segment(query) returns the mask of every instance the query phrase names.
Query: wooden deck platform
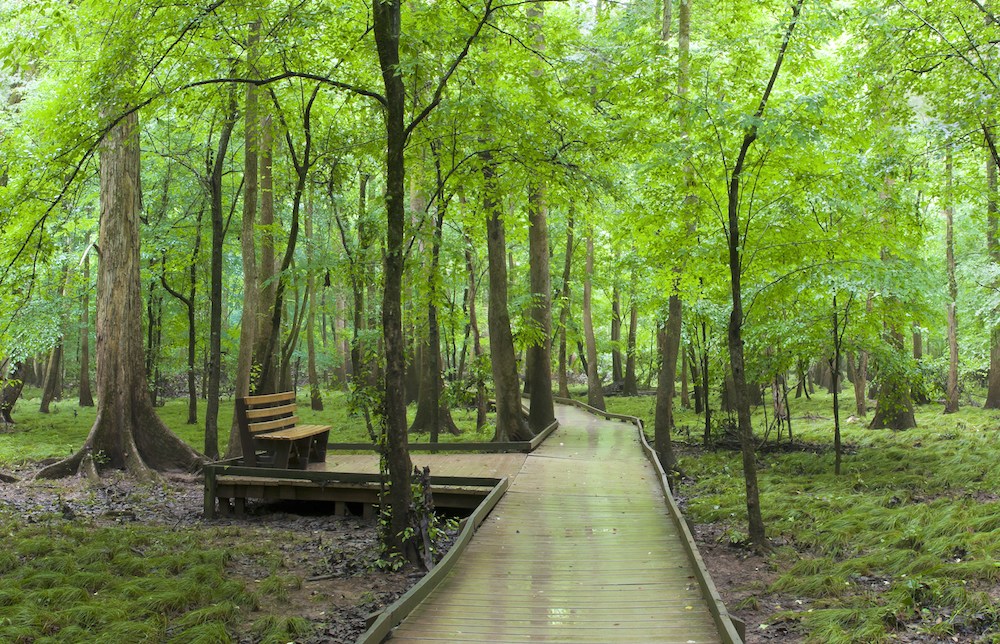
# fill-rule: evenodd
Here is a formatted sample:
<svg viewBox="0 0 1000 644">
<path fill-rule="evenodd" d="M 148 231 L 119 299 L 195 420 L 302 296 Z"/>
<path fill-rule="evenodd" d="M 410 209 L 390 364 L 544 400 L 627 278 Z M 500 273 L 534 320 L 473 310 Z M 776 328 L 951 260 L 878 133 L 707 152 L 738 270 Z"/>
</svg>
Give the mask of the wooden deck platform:
<svg viewBox="0 0 1000 644">
<path fill-rule="evenodd" d="M 718 597 L 706 596 L 704 572 L 696 570 L 699 559 L 686 531 L 671 515 L 671 508 L 661 488 L 661 475 L 647 458 L 634 425 L 601 419 L 579 409 L 561 405 L 556 409 L 560 426 L 539 448 L 527 456 L 519 473 L 511 479 L 509 489 L 441 581 L 391 634 L 392 642 L 644 642 L 740 642 L 727 616 L 720 618 Z"/>
</svg>

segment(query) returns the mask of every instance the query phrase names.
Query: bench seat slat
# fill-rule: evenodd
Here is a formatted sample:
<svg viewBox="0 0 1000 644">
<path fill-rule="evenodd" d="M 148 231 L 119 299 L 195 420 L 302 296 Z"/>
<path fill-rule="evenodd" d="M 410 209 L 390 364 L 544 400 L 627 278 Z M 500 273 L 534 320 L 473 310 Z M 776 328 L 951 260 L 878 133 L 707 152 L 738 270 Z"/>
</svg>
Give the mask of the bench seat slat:
<svg viewBox="0 0 1000 644">
<path fill-rule="evenodd" d="M 242 398 L 248 407 L 256 407 L 262 405 L 272 405 L 281 402 L 295 402 L 295 392 L 280 392 L 282 393 L 247 396 Z"/>
<path fill-rule="evenodd" d="M 301 425 L 277 431 L 256 435 L 255 439 L 280 440 L 296 440 L 320 434 L 330 430 L 330 426 L 312 425 Z"/>
<path fill-rule="evenodd" d="M 289 416 L 287 417 L 254 423 L 248 423 L 248 428 L 251 433 L 256 435 L 262 432 L 269 432 L 294 426 L 298 421 L 298 416 Z"/>
<path fill-rule="evenodd" d="M 293 403 L 279 406 L 248 409 L 245 414 L 248 420 L 254 420 L 264 418 L 273 418 L 285 416 L 290 416 L 294 415 L 297 409 L 297 405 Z"/>
</svg>

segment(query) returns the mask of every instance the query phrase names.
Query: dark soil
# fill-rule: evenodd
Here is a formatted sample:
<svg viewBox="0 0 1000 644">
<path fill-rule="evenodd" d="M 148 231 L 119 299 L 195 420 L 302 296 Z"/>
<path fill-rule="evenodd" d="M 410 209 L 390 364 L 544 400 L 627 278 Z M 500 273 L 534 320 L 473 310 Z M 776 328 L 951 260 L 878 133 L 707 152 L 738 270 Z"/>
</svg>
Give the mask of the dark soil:
<svg viewBox="0 0 1000 644">
<path fill-rule="evenodd" d="M 203 518 L 203 483 L 194 476 L 172 476 L 155 485 L 142 484 L 123 476 L 108 476 L 98 487 L 90 487 L 79 477 L 56 481 L 32 481 L 33 468 L 14 473 L 19 482 L 0 484 L 0 503 L 21 514 L 25 521 L 33 522 L 58 512 L 66 520 L 99 525 L 121 525 L 137 522 L 170 530 L 204 530 L 206 547 L 231 547 L 234 532 L 242 543 L 273 544 L 251 555 L 248 548 L 236 549 L 228 566 L 230 575 L 244 581 L 250 590 L 273 572 L 302 582 L 291 586 L 286 600 L 263 599 L 259 611 L 249 616 L 248 624 L 266 614 L 304 617 L 315 625 L 315 634 L 300 643 L 352 642 L 366 629 L 366 618 L 390 604 L 423 576 L 423 570 L 410 566 L 391 573 L 377 569 L 378 545 L 375 522 L 355 517 L 335 516 L 322 507 L 250 504 L 245 517 L 208 520 Z M 253 637 L 238 633 L 241 642 L 252 643 Z"/>
</svg>

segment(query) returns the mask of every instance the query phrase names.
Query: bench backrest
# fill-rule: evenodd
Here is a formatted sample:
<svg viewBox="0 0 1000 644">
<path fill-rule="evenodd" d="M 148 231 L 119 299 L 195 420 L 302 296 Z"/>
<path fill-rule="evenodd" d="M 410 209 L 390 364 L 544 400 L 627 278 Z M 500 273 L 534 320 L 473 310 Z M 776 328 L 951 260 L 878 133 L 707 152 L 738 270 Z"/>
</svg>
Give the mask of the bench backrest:
<svg viewBox="0 0 1000 644">
<path fill-rule="evenodd" d="M 299 419 L 296 413 L 297 408 L 294 391 L 280 393 L 241 397 L 236 398 L 236 413 L 245 463 L 252 466 L 256 465 L 256 461 L 253 443 L 253 435 L 261 433 L 275 431 L 296 426 Z"/>
</svg>

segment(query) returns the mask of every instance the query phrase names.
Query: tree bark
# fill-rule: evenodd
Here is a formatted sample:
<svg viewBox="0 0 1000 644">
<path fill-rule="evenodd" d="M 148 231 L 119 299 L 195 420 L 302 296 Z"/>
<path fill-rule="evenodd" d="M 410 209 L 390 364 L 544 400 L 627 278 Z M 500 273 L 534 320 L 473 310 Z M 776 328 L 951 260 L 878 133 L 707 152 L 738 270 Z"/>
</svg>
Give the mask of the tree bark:
<svg viewBox="0 0 1000 644">
<path fill-rule="evenodd" d="M 404 152 L 406 141 L 404 118 L 406 108 L 403 77 L 399 69 L 400 58 L 401 0 L 385 0 L 373 3 L 373 27 L 380 68 L 385 89 L 386 167 L 386 235 L 382 311 L 385 375 L 384 417 L 386 440 L 384 455 L 389 476 L 389 526 L 384 538 L 390 551 L 399 552 L 410 562 L 419 561 L 419 550 L 414 538 L 404 536 L 412 521 L 410 484 L 412 467 L 408 446 L 405 389 L 405 353 L 402 326 L 402 280 L 404 268 L 405 172 Z"/>
<path fill-rule="evenodd" d="M 623 382 L 624 378 L 622 358 L 620 349 L 622 320 L 621 319 L 621 293 L 616 283 L 612 290 L 611 348 L 612 350 L 612 383 L 617 383 Z"/>
<path fill-rule="evenodd" d="M 947 145 L 946 158 L 946 179 L 945 202 L 946 236 L 946 265 L 949 300 L 947 306 L 947 330 L 949 350 L 949 364 L 946 388 L 946 400 L 944 413 L 956 413 L 959 407 L 958 358 L 957 283 L 955 271 L 954 238 L 953 225 L 954 221 L 953 190 L 954 177 L 952 151 L 952 145 L 949 141 Z"/>
<path fill-rule="evenodd" d="M 575 216 L 575 207 L 571 204 L 568 211 L 566 238 L 566 250 L 562 278 L 562 286 L 560 296 L 559 342 L 558 359 L 558 384 L 559 396 L 569 399 L 570 393 L 568 387 L 567 342 L 567 325 L 569 321 L 570 309 L 571 286 L 570 282 L 572 263 Z"/>
<path fill-rule="evenodd" d="M 258 168 L 260 125 L 258 118 L 257 99 L 257 88 L 249 83 L 246 89 L 244 123 L 244 188 L 241 227 L 241 255 L 243 271 L 243 295 L 240 328 L 240 339 L 234 388 L 234 396 L 241 397 L 249 395 L 251 390 L 251 378 L 260 307 L 259 279 L 256 253 L 255 230 L 258 202 Z M 234 413 L 226 453 L 227 459 L 243 455 L 239 434 L 238 419 Z M 248 57 L 256 53 L 259 36 L 260 22 L 254 22 L 249 26 L 248 47 Z M 254 65 L 248 61 L 249 74 L 254 74 Z"/>
<path fill-rule="evenodd" d="M 277 279 L 274 248 L 275 244 L 275 232 L 273 190 L 273 126 L 271 114 L 266 113 L 259 122 L 260 198 L 259 222 L 261 230 L 260 261 L 258 268 L 259 279 L 258 314 L 255 336 L 254 362 L 259 366 L 254 390 L 256 394 L 273 393 L 276 380 L 276 344 L 271 338 L 272 329 L 271 322 L 276 306 Z"/>
<path fill-rule="evenodd" d="M 529 187 L 528 206 L 529 232 L 529 271 L 531 294 L 531 302 L 529 314 L 538 334 L 538 340 L 527 349 L 527 380 L 531 381 L 531 394 L 528 420 L 531 431 L 535 433 L 541 432 L 555 420 L 551 372 L 551 341 L 552 333 L 551 310 L 551 288 L 549 272 L 549 250 L 545 186 L 533 181 Z"/>
<path fill-rule="evenodd" d="M 662 358 L 657 388 L 654 424 L 654 440 L 658 456 L 667 474 L 671 487 L 675 484 L 676 459 L 672 447 L 671 432 L 674 426 L 673 403 L 675 388 L 677 357 L 680 345 L 682 305 L 679 297 L 675 294 L 670 296 L 668 304 L 668 319 L 658 332 L 659 347 Z"/>
<path fill-rule="evenodd" d="M 236 120 L 236 98 L 234 89 L 224 119 L 215 155 L 209 154 L 206 161 L 209 178 L 210 211 L 212 231 L 211 246 L 210 325 L 209 342 L 209 367 L 205 424 L 205 455 L 212 460 L 218 460 L 218 418 L 220 402 L 222 352 L 221 347 L 223 296 L 223 249 L 225 238 L 225 214 L 222 201 L 222 183 L 224 166 L 231 136 Z"/>
<path fill-rule="evenodd" d="M 311 409 L 315 411 L 322 411 L 324 407 L 317 368 L 315 338 L 316 306 L 317 299 L 316 294 L 313 242 L 313 205 L 311 197 L 307 202 L 305 220 L 306 251 L 308 268 L 306 290 L 306 297 L 308 301 L 308 312 L 306 322 L 307 364 Z"/>
<path fill-rule="evenodd" d="M 477 412 L 476 428 L 479 429 L 487 423 L 487 398 L 482 366 L 483 353 L 478 320 L 477 307 L 477 272 L 471 239 L 466 235 L 466 245 L 465 254 L 467 271 L 469 275 L 468 301 L 470 333 L 473 343 L 474 367 L 471 371 L 475 380 L 476 392 L 475 404 Z"/>
<path fill-rule="evenodd" d="M 488 319 L 493 376 L 496 402 L 496 441 L 517 440 L 530 440 L 534 435 L 523 416 L 521 405 L 516 360 L 508 308 L 505 228 L 502 218 L 502 204 L 497 198 L 494 160 L 489 152 L 479 154 L 483 161 L 482 171 L 484 180 L 484 210 L 486 214 L 487 243 L 489 270 L 489 298 Z"/>
<path fill-rule="evenodd" d="M 197 424 L 197 417 L 196 354 L 197 331 L 196 324 L 196 299 L 198 279 L 197 271 L 202 235 L 202 227 L 203 209 L 200 209 L 196 218 L 196 235 L 189 268 L 188 292 L 186 296 L 178 291 L 174 290 L 167 281 L 165 275 L 161 273 L 161 283 L 165 290 L 185 306 L 187 321 L 187 352 L 188 424 Z"/>
<path fill-rule="evenodd" d="M 91 242 L 88 234 L 86 242 L 87 247 L 82 258 L 83 278 L 83 285 L 82 308 L 80 324 L 80 364 L 79 407 L 94 407 L 94 401 L 91 389 L 90 370 L 90 290 L 91 286 L 90 263 L 90 255 Z"/>
<path fill-rule="evenodd" d="M 124 469 L 134 476 L 149 478 L 154 470 L 178 469 L 192 471 L 203 462 L 199 454 L 170 432 L 154 411 L 145 382 L 142 322 L 138 313 L 142 306 L 140 277 L 139 216 L 141 205 L 138 117 L 134 112 L 125 116 L 109 131 L 101 145 L 100 162 L 100 191 L 101 211 L 99 237 L 100 260 L 98 271 L 97 328 L 97 417 L 83 447 L 73 455 L 41 470 L 39 478 L 54 478 L 74 474 L 88 455 L 99 468 Z"/>
<path fill-rule="evenodd" d="M 598 369 L 598 363 L 596 341 L 593 328 L 591 294 L 592 290 L 592 278 L 594 270 L 594 255 L 593 230 L 587 237 L 586 246 L 587 250 L 583 300 L 583 319 L 587 358 L 588 404 L 592 407 L 602 410 L 606 410 L 601 380 Z"/>
<path fill-rule="evenodd" d="M 4 424 L 13 424 L 12 411 L 23 389 L 28 371 L 27 361 L 22 361 L 15 364 L 8 376 L 7 371 L 9 365 L 7 361 L 3 361 L 0 365 L 0 409 L 0 421 Z"/>
<path fill-rule="evenodd" d="M 437 187 L 437 211 L 434 221 L 434 232 L 431 247 L 431 260 L 428 273 L 427 317 L 428 323 L 426 341 L 422 348 L 421 375 L 417 413 L 408 431 L 413 432 L 430 431 L 430 442 L 435 443 L 439 441 L 439 434 L 442 429 L 454 435 L 461 433 L 452 417 L 451 412 L 442 395 L 444 388 L 441 364 L 441 343 L 437 304 L 438 294 L 440 256 L 443 234 L 443 226 L 447 210 L 447 203 L 442 192 L 443 182 L 437 153 L 435 150 L 435 161 L 438 176 Z"/>
<path fill-rule="evenodd" d="M 1000 237 L 998 237 L 998 228 L 1000 228 L 1000 210 L 997 197 L 997 164 L 992 154 L 988 152 L 986 161 L 987 173 L 987 249 L 993 264 L 1000 264 Z M 1000 409 L 1000 325 L 994 324 L 991 331 L 991 342 L 990 363 L 987 393 L 983 408 L 992 409 Z M 992 137 L 992 130 L 986 130 L 988 136 Z"/>
<path fill-rule="evenodd" d="M 864 350 L 859 350 L 857 360 L 853 369 L 854 375 L 853 382 L 856 404 L 856 414 L 861 417 L 867 415 L 867 392 L 868 352 Z"/>
<path fill-rule="evenodd" d="M 636 349 L 638 317 L 638 304 L 636 298 L 634 280 L 633 274 L 633 289 L 630 307 L 630 316 L 626 354 L 626 361 L 625 374 L 623 388 L 623 395 L 628 396 L 638 396 L 638 390 L 636 372 Z"/>
<path fill-rule="evenodd" d="M 741 269 L 740 184 L 747 153 L 757 137 L 758 131 L 755 123 L 749 127 L 745 134 L 730 176 L 727 205 L 728 225 L 727 229 L 732 302 L 732 308 L 728 328 L 728 340 L 740 439 L 745 483 L 749 539 L 756 549 L 766 548 L 766 536 L 760 506 L 750 406 L 745 375 L 745 365 L 742 333 L 743 317 L 741 281 Z M 770 95 L 778 75 L 804 0 L 798 0 L 793 7 L 791 19 L 788 23 L 774 68 L 755 115 L 758 120 L 762 118 Z"/>
</svg>

